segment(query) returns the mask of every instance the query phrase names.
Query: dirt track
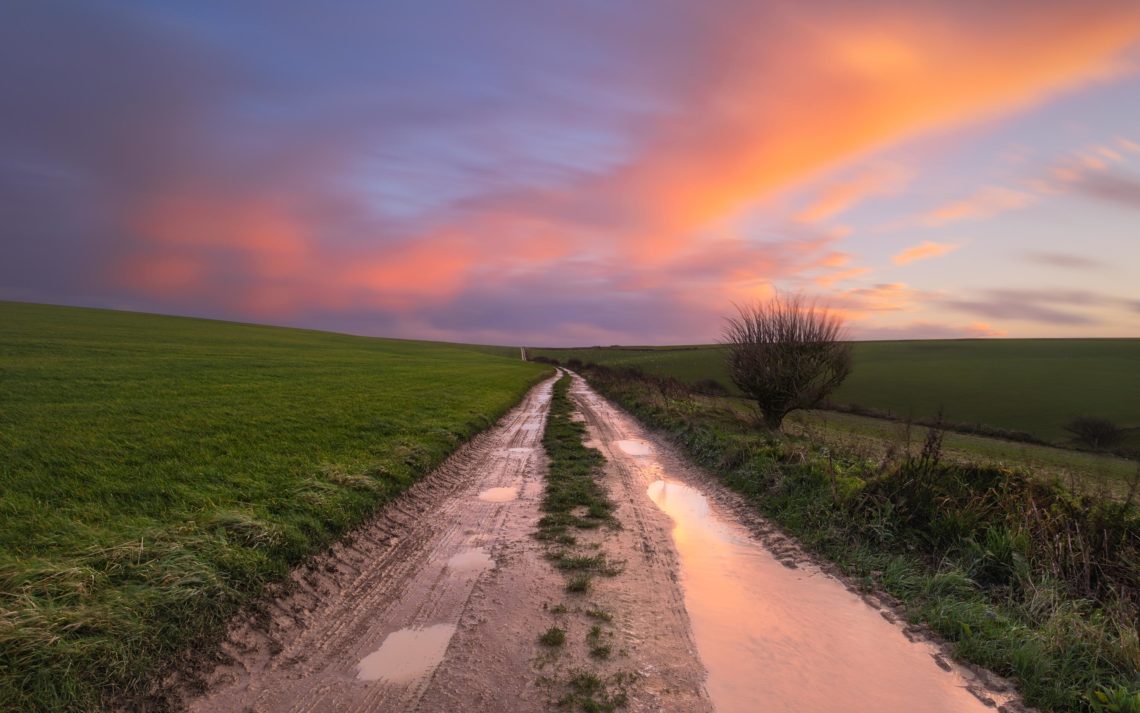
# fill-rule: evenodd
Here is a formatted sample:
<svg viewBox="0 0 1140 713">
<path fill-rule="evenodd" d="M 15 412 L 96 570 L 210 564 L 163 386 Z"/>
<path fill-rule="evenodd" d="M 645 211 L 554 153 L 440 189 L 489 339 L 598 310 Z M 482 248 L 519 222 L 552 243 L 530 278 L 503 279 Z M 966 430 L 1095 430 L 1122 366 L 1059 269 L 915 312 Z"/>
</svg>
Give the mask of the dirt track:
<svg viewBox="0 0 1140 713">
<path fill-rule="evenodd" d="M 617 577 L 596 577 L 588 595 L 571 595 L 534 538 L 546 464 L 541 439 L 553 379 L 538 386 L 495 427 L 475 439 L 349 539 L 294 575 L 295 591 L 269 605 L 269 613 L 236 623 L 224 650 L 230 660 L 209 673 L 201 692 L 184 697 L 185 708 L 198 713 L 245 712 L 273 713 L 395 711 L 546 711 L 560 694 L 559 682 L 580 670 L 627 677 L 629 711 L 712 711 L 705 673 L 686 609 L 674 522 L 646 492 L 664 467 L 688 480 L 705 477 L 577 379 L 572 391 L 594 443 L 607 456 L 606 483 L 623 528 L 582 534 L 586 546 L 596 545 L 624 567 Z M 606 632 L 615 654 L 606 661 L 591 659 L 582 643 L 588 627 L 575 612 L 599 605 L 614 617 Z M 746 522 L 765 544 L 765 556 L 790 567 L 803 559 L 794 546 L 757 518 Z M 555 653 L 537 643 L 539 634 L 555 623 L 567 629 L 567 644 Z M 732 498 L 720 492 L 717 509 L 733 519 Z M 954 666 L 952 687 L 977 684 Z M 644 460 L 639 443 L 661 456 Z M 923 651 L 923 665 L 942 673 Z M 569 615 L 550 612 L 558 604 L 569 607 Z M 936 710 L 976 710 L 966 704 Z M 879 611 L 859 602 L 883 624 Z"/>
<path fill-rule="evenodd" d="M 534 539 L 545 466 L 541 438 L 552 381 L 537 387 L 495 427 L 475 439 L 353 537 L 296 574 L 297 592 L 271 605 L 270 617 L 239 622 L 224 649 L 233 660 L 209 674 L 206 693 L 186 700 L 186 709 L 197 712 L 250 711 L 273 713 L 376 711 L 547 711 L 556 687 L 538 682 L 588 664 L 586 655 L 570 645 L 555 661 L 537 642 L 537 636 L 555 621 L 546 609 L 564 600 L 563 579 L 543 557 L 544 550 Z M 614 559 L 627 561 L 622 576 L 602 580 L 582 602 L 602 600 L 614 616 L 618 655 L 609 667 L 638 674 L 629 710 L 710 710 L 702 695 L 703 670 L 692 648 L 669 540 L 670 520 L 646 502 L 633 506 L 634 493 L 626 493 L 619 514 L 627 529 L 599 534 Z M 437 640 L 422 648 L 425 664 L 419 676 L 405 667 L 394 680 L 359 680 L 359 666 L 396 631 L 427 628 Z M 518 499 L 496 502 L 479 499 L 479 493 L 495 488 L 517 489 Z M 442 637 L 447 652 L 441 664 L 431 667 L 432 649 Z M 571 640 L 584 634 L 570 629 Z"/>
</svg>

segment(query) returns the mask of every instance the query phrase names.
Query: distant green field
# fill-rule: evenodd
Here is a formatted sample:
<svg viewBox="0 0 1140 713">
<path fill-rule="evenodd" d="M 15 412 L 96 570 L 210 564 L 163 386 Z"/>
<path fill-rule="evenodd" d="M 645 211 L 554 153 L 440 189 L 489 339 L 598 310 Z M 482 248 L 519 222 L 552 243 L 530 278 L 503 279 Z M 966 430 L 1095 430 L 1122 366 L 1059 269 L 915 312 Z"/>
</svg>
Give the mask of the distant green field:
<svg viewBox="0 0 1140 713">
<path fill-rule="evenodd" d="M 941 409 L 946 420 L 1025 431 L 1055 443 L 1067 438 L 1062 426 L 1078 414 L 1109 418 L 1124 428 L 1140 428 L 1140 339 L 1087 340 L 1058 339 L 1054 340 L 951 340 L 864 342 L 855 343 L 856 369 L 834 397 L 835 402 L 862 405 L 903 417 L 932 418 Z M 566 360 L 572 358 L 615 366 L 639 366 L 650 373 L 675 376 L 689 382 L 711 377 L 732 389 L 720 346 L 695 347 L 554 349 L 532 350 L 532 354 Z"/>
<path fill-rule="evenodd" d="M 112 697 L 134 693 L 188 648 L 215 637 L 229 616 L 265 584 L 331 541 L 432 468 L 465 439 L 493 423 L 549 369 L 520 361 L 515 351 L 392 340 L 110 311 L 0 303 L 0 711 L 98 710 Z"/>
<path fill-rule="evenodd" d="M 963 463 L 1020 467 L 1042 480 L 1062 482 L 1073 490 L 1125 498 L 1138 472 L 1138 464 L 1132 460 L 1108 455 L 961 433 L 945 432 L 942 444 L 942 455 L 946 460 Z M 874 460 L 883 460 L 891 451 L 917 453 L 923 444 L 928 429 L 915 425 L 908 430 L 904 423 L 833 411 L 813 410 L 792 413 L 786 422 L 789 432 L 802 434 L 813 441 L 845 453 L 860 453 Z"/>
</svg>

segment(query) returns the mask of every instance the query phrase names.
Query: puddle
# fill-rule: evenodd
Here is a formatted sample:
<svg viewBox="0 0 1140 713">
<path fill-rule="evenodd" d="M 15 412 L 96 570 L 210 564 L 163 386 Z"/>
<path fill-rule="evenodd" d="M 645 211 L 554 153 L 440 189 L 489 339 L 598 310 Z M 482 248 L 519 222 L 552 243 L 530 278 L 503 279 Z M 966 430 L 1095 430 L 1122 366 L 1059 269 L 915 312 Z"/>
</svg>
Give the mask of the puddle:
<svg viewBox="0 0 1140 713">
<path fill-rule="evenodd" d="M 648 456 L 652 454 L 652 450 L 648 442 L 637 440 L 618 440 L 613 443 L 628 455 L 637 456 Z"/>
<path fill-rule="evenodd" d="M 507 502 L 517 499 L 518 495 L 518 488 L 514 487 L 495 487 L 483 491 L 478 494 L 478 499 L 490 502 Z"/>
<path fill-rule="evenodd" d="M 472 548 L 458 553 L 449 558 L 447 562 L 447 567 L 452 570 L 457 571 L 478 571 L 487 569 L 493 566 L 493 560 L 489 553 L 481 548 Z"/>
<path fill-rule="evenodd" d="M 357 679 L 367 681 L 380 680 L 397 683 L 407 683 L 432 672 L 442 660 L 450 640 L 457 627 L 451 624 L 437 624 L 423 628 L 409 628 L 396 631 L 387 636 L 379 649 L 365 657 L 358 665 Z"/>
<path fill-rule="evenodd" d="M 932 659 L 933 646 L 909 642 L 901 631 L 837 581 L 826 576 L 783 566 L 740 526 L 720 519 L 700 491 L 676 481 L 657 480 L 648 487 L 649 498 L 675 521 L 673 536 L 679 555 L 684 596 L 700 658 L 708 670 L 706 688 L 718 713 L 765 711 L 828 711 L 840 708 L 849 713 L 900 713 L 921 710 L 927 713 L 971 713 L 991 710 L 964 689 L 967 683 L 959 674 L 943 672 Z"/>
</svg>

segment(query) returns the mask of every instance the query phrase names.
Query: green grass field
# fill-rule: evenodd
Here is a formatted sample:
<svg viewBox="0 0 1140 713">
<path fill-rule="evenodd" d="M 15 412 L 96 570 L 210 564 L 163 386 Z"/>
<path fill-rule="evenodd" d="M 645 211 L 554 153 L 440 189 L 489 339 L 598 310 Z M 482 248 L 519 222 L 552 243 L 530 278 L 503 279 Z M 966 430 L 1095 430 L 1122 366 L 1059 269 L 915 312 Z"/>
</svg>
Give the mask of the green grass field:
<svg viewBox="0 0 1140 713">
<path fill-rule="evenodd" d="M 838 403 L 857 404 L 903 417 L 933 418 L 941 408 L 947 421 L 1024 431 L 1051 442 L 1065 441 L 1064 424 L 1079 414 L 1108 418 L 1124 428 L 1140 429 L 1140 339 L 1057 339 L 1053 340 L 952 340 L 864 342 L 855 343 L 855 370 L 833 398 Z M 695 347 L 555 349 L 532 350 L 533 354 L 565 360 L 572 358 L 613 366 L 640 366 L 648 373 L 675 377 L 690 382 L 710 377 L 732 389 L 720 346 Z"/>
<path fill-rule="evenodd" d="M 212 641 L 239 606 L 422 476 L 467 438 L 490 425 L 550 369 L 518 360 L 517 350 L 504 351 L 119 312 L 0 302 L 0 711 L 99 710 L 112 699 L 134 696 L 191 648 Z"/>
</svg>

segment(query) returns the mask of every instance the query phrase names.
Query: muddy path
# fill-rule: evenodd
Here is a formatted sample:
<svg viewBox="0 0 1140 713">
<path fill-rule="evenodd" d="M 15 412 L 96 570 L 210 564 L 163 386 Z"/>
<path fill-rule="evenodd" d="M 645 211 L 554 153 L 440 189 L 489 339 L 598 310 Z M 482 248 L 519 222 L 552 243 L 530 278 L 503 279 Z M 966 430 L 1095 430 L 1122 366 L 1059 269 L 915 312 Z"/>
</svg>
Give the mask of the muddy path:
<svg viewBox="0 0 1140 713">
<path fill-rule="evenodd" d="M 702 689 L 704 674 L 690 639 L 669 536 L 670 521 L 636 492 L 617 491 L 624 521 L 628 509 L 646 510 L 648 525 L 591 534 L 623 565 L 622 575 L 601 581 L 590 592 L 567 599 L 563 578 L 545 558 L 546 550 L 535 538 L 546 463 L 541 441 L 553 379 L 538 386 L 496 426 L 475 439 L 351 537 L 294 574 L 292 591 L 234 626 L 224 647 L 225 659 L 180 700 L 183 709 L 200 713 L 307 713 L 383 711 L 547 711 L 562 692 L 557 682 L 582 670 L 620 672 L 636 680 L 627 710 L 711 711 Z M 598 664 L 578 645 L 587 632 L 567 622 L 574 612 L 604 606 L 613 618 L 607 635 L 616 651 L 612 661 Z M 556 623 L 568 627 L 568 645 L 555 653 L 538 643 L 539 634 Z M 560 602 L 568 605 L 566 614 L 551 613 Z"/>
<path fill-rule="evenodd" d="M 370 523 L 293 575 L 293 592 L 268 605 L 268 611 L 236 623 L 224 648 L 228 659 L 208 675 L 201 692 L 184 697 L 183 709 L 198 712 L 316 713 L 414 710 L 428 688 L 443 656 L 465 657 L 460 644 L 471 630 L 483 628 L 487 611 L 510 612 L 494 623 L 499 643 L 479 653 L 478 672 L 463 695 L 469 700 L 539 700 L 528 667 L 536 624 L 527 619 L 540 614 L 546 564 L 536 560 L 530 537 L 537 515 L 544 463 L 541 440 L 552 379 L 536 387 L 496 425 L 461 448 L 439 468 L 382 510 Z M 549 587 L 558 584 L 548 573 Z"/>
<path fill-rule="evenodd" d="M 543 382 L 493 428 L 474 439 L 360 530 L 294 574 L 288 593 L 234 624 L 224 648 L 224 660 L 194 685 L 179 684 L 181 708 L 198 713 L 307 713 L 385 711 L 548 712 L 566 690 L 564 682 L 584 673 L 622 682 L 627 711 L 721 711 L 944 711 L 952 713 L 987 710 L 981 699 L 1005 702 L 1001 681 L 988 681 L 947 662 L 937 646 L 894 623 L 889 607 L 865 600 L 809 561 L 789 542 L 673 450 L 576 378 L 570 393 L 593 442 L 606 457 L 605 482 L 622 527 L 581 532 L 579 547 L 595 548 L 621 567 L 615 576 L 595 577 L 588 592 L 570 593 L 547 556 L 550 548 L 534 539 L 547 464 L 541 441 L 554 379 Z M 606 615 L 602 635 L 614 654 L 600 661 L 589 653 L 590 611 Z M 566 630 L 566 644 L 555 649 L 539 644 L 539 635 L 553 625 Z"/>
<path fill-rule="evenodd" d="M 987 671 L 961 666 L 951 660 L 949 650 L 921 627 L 906 626 L 901 613 L 885 600 L 860 592 L 829 567 L 821 566 L 740 498 L 681 455 L 677 450 L 577 379 L 572 391 L 595 442 L 607 459 L 612 480 L 624 482 L 623 491 L 640 494 L 640 500 L 669 515 L 672 525 L 671 544 L 678 562 L 678 576 L 698 653 L 708 672 L 705 688 L 717 713 L 762 711 L 815 712 L 842 710 L 854 713 L 979 713 L 986 710 L 1023 711 L 1011 684 Z"/>
</svg>

